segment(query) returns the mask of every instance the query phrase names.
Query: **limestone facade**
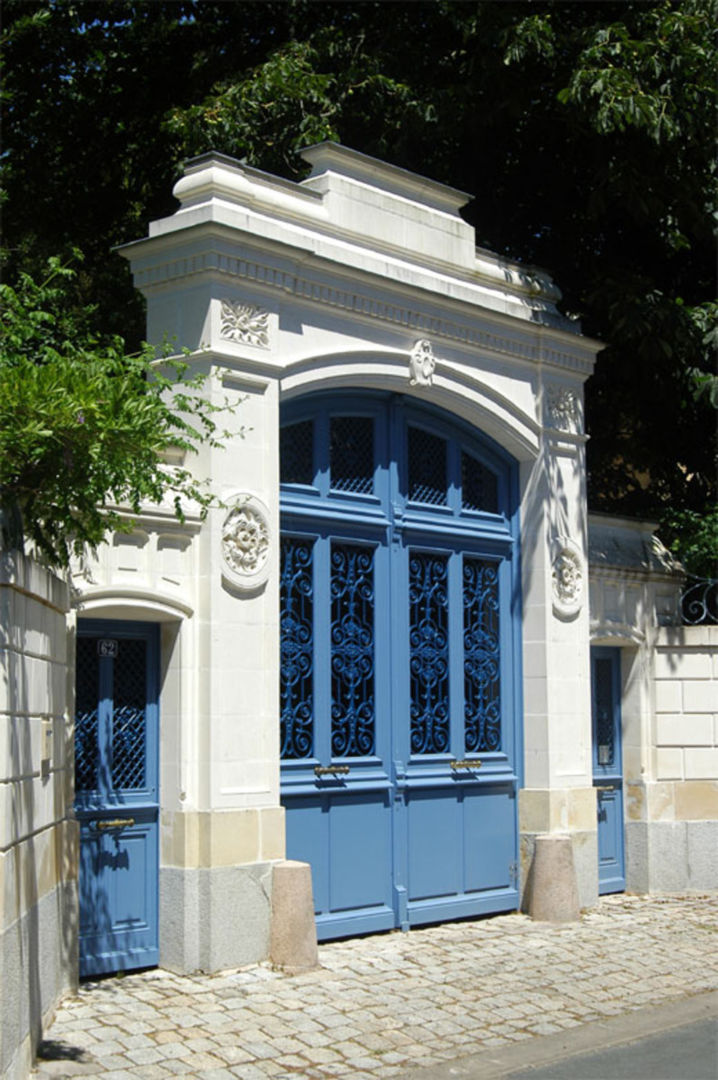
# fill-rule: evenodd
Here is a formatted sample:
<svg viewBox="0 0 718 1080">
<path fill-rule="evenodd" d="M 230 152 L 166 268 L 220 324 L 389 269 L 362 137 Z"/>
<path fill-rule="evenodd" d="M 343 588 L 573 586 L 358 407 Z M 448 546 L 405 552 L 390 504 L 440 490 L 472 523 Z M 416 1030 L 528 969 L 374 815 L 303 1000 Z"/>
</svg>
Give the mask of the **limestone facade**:
<svg viewBox="0 0 718 1080">
<path fill-rule="evenodd" d="M 72 730 L 70 720 L 74 658 L 72 633 L 68 628 L 69 597 L 67 585 L 19 552 L 0 552 L 0 748 L 0 1017 L 0 1073 L 9 1080 L 26 1076 L 43 1026 L 51 1018 L 58 998 L 77 984 L 78 870 L 77 830 L 72 818 Z"/>
<path fill-rule="evenodd" d="M 627 889 L 644 892 L 718 888 L 718 761 L 716 720 L 718 708 L 718 627 L 709 625 L 682 625 L 679 609 L 683 578 L 653 534 L 654 525 L 590 515 L 591 643 L 620 649 Z"/>
</svg>

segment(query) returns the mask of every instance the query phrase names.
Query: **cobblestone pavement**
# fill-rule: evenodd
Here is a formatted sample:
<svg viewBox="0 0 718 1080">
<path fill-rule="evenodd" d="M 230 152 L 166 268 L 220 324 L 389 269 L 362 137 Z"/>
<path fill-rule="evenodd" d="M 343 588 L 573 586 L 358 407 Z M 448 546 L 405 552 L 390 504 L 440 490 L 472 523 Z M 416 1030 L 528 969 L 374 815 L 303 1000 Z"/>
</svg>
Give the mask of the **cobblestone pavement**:
<svg viewBox="0 0 718 1080">
<path fill-rule="evenodd" d="M 644 897 L 625 895 L 604 898 L 575 924 L 550 925 L 515 914 L 320 945 L 320 969 L 292 977 L 262 965 L 212 976 L 179 976 L 159 969 L 83 983 L 78 995 L 65 999 L 47 1033 L 35 1077 L 100 1075 L 106 1080 L 135 1077 L 151 1080 L 177 1076 L 215 1080 L 238 1077 L 242 1080 L 321 1080 L 328 1077 L 374 1080 L 528 1039 L 718 988 L 718 893 L 686 896 Z"/>
</svg>

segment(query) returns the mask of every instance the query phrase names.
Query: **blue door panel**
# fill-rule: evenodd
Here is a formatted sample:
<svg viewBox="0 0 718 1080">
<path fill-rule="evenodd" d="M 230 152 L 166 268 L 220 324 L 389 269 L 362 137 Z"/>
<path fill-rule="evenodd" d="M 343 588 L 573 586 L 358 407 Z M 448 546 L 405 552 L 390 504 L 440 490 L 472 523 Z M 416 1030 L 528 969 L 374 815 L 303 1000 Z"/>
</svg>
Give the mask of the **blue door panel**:
<svg viewBox="0 0 718 1080">
<path fill-rule="evenodd" d="M 464 816 L 464 853 L 465 873 L 464 892 L 511 888 L 516 858 L 516 843 L 515 800 L 511 789 L 482 791 L 474 789 L 464 791 L 462 801 Z"/>
<path fill-rule="evenodd" d="M 333 798 L 331 811 L 328 815 L 330 835 L 329 853 L 330 879 L 330 910 L 337 912 L 379 906 L 391 907 L 391 827 L 390 804 L 386 793 L 372 795 Z"/>
<path fill-rule="evenodd" d="M 154 625 L 83 620 L 78 627 L 75 759 L 75 811 L 80 827 L 79 895 L 80 899 L 80 974 L 84 976 L 153 965 L 159 961 L 158 904 L 158 782 L 157 631 Z"/>
<path fill-rule="evenodd" d="M 92 823 L 81 828 L 80 907 L 81 914 L 80 933 L 81 948 L 80 971 L 81 976 L 156 964 L 159 960 L 156 890 L 153 886 L 157 864 L 157 831 L 153 822 L 127 829 L 100 831 Z"/>
<path fill-rule="evenodd" d="M 625 888 L 622 752 L 622 730 L 620 700 L 620 649 L 594 646 L 591 651 L 593 755 L 593 779 L 596 792 L 597 808 L 599 894 L 622 892 Z"/>
<path fill-rule="evenodd" d="M 517 485 L 514 462 L 470 429 L 395 395 L 355 393 L 341 397 L 324 395 L 291 404 L 285 416 L 279 445 L 282 491 L 281 616 L 281 688 L 282 801 L 287 811 L 287 855 L 311 863 L 319 939 L 514 908 L 519 904 L 515 878 L 517 827 L 514 795 L 520 758 L 520 637 Z"/>
<path fill-rule="evenodd" d="M 618 785 L 611 790 L 597 790 L 598 810 L 598 834 L 599 878 L 600 892 L 605 893 L 624 890 L 625 886 L 622 807 L 622 791 Z"/>
<path fill-rule="evenodd" d="M 444 790 L 436 792 L 411 792 L 407 801 L 409 862 L 408 883 L 408 897 L 410 901 L 456 894 L 461 890 L 461 836 L 459 808 L 455 798 L 448 799 Z"/>
<path fill-rule="evenodd" d="M 309 863 L 312 869 L 312 882 L 314 906 L 317 915 L 328 911 L 330 906 L 328 828 L 328 806 L 326 800 L 320 797 L 307 798 L 284 799 L 286 814 L 286 847 L 289 858 Z"/>
</svg>

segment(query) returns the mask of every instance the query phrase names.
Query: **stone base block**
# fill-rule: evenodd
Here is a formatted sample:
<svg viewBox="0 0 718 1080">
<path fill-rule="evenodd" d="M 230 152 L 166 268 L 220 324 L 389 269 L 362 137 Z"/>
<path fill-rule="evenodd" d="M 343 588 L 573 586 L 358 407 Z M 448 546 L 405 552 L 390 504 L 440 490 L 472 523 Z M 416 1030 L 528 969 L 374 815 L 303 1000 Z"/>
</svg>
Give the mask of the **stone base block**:
<svg viewBox="0 0 718 1080">
<path fill-rule="evenodd" d="M 292 972 L 309 970 L 318 966 L 317 938 L 312 889 L 311 868 L 309 864 L 296 861 L 287 860 L 274 864 L 272 888 L 272 916 L 270 946 L 270 959 L 277 966 Z"/>
<path fill-rule="evenodd" d="M 268 958 L 271 914 L 272 862 L 207 869 L 163 867 L 160 872 L 160 966 L 185 974 L 200 971 L 209 973 L 263 961 Z"/>
<path fill-rule="evenodd" d="M 24 912 L 22 917 L 0 932 L 0 1076 L 5 1080 L 24 1080 L 28 1076 L 43 1029 L 52 1019 L 56 1005 L 63 995 L 77 987 L 77 937 L 78 921 L 77 890 L 73 882 L 66 885 L 59 885 Z"/>
<path fill-rule="evenodd" d="M 580 910 L 572 844 L 569 835 L 551 834 L 536 837 L 533 861 L 530 872 L 530 886 L 526 886 L 529 894 L 528 913 L 533 919 L 551 922 L 575 921 L 579 919 Z"/>
<path fill-rule="evenodd" d="M 629 891 L 651 893 L 713 890 L 718 888 L 718 821 L 694 821 L 629 822 L 626 827 L 626 884 Z"/>
</svg>

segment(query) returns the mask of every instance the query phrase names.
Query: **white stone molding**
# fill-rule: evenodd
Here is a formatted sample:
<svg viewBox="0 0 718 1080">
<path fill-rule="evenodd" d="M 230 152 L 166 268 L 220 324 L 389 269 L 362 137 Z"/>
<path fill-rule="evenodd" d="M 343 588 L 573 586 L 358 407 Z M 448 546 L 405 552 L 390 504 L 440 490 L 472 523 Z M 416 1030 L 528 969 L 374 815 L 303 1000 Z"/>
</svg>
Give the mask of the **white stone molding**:
<svg viewBox="0 0 718 1080">
<path fill-rule="evenodd" d="M 233 493 L 228 501 L 229 507 L 222 526 L 221 542 L 222 570 L 224 576 L 232 585 L 241 591 L 252 591 L 264 584 L 268 577 L 271 542 L 268 508 L 258 497 L 246 492 Z"/>
<path fill-rule="evenodd" d="M 545 387 L 545 417 L 547 425 L 561 431 L 581 431 L 580 399 L 578 394 L 573 388 L 561 385 L 552 385 Z"/>
<path fill-rule="evenodd" d="M 268 327 L 269 313 L 261 307 L 239 301 L 233 301 L 221 299 L 221 319 L 220 336 L 225 339 L 242 344 L 247 344 L 265 348 L 269 348 L 269 334 Z"/>
<path fill-rule="evenodd" d="M 415 343 L 410 354 L 409 367 L 409 382 L 411 386 L 431 386 L 433 382 L 433 377 L 436 366 L 436 360 L 434 356 L 431 342 L 426 339 L 419 339 Z"/>
<path fill-rule="evenodd" d="M 213 252 L 203 252 L 180 259 L 158 261 L 150 267 L 133 267 L 133 276 L 136 286 L 146 293 L 191 275 L 221 272 L 223 276 L 280 291 L 308 303 L 315 303 L 396 326 L 434 335 L 473 349 L 479 349 L 531 363 L 540 362 L 587 376 L 593 371 L 595 353 L 587 339 L 576 335 L 575 349 L 562 349 L 558 342 L 551 346 L 526 339 L 525 335 L 513 337 L 497 329 L 489 331 L 468 322 L 459 322 L 445 316 L 431 315 L 396 301 L 385 301 L 356 289 L 351 290 L 330 285 L 323 280 L 300 276 L 282 269 L 245 258 Z"/>
<path fill-rule="evenodd" d="M 584 599 L 586 578 L 583 555 L 578 545 L 567 536 L 558 536 L 552 544 L 552 600 L 554 614 L 561 618 L 573 618 L 580 612 Z"/>
</svg>

